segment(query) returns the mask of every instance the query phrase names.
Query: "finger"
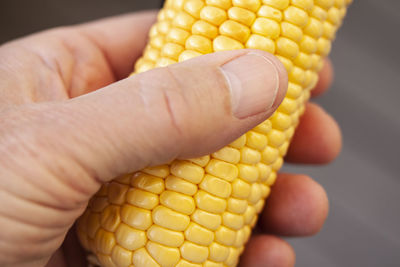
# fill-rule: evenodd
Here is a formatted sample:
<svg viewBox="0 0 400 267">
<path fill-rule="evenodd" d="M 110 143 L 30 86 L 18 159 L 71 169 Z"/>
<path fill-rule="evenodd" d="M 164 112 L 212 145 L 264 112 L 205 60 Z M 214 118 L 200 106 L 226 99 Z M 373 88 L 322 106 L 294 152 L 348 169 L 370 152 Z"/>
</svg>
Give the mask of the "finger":
<svg viewBox="0 0 400 267">
<path fill-rule="evenodd" d="M 329 206 L 327 196 L 322 186 L 317 183 L 307 176 L 290 174 L 280 174 L 273 189 L 271 194 L 268 199 L 264 210 L 260 217 L 260 225 L 268 232 L 285 236 L 307 236 L 315 234 L 321 229 L 328 214 Z"/>
<path fill-rule="evenodd" d="M 336 121 L 319 106 L 316 104 L 308 103 L 304 114 L 301 119 L 292 141 L 286 157 L 286 161 L 295 163 L 316 164 L 323 164 L 328 163 L 335 159 L 341 151 L 342 143 L 341 131 Z"/>
<path fill-rule="evenodd" d="M 311 92 L 312 97 L 316 97 L 322 94 L 327 91 L 330 87 L 332 83 L 334 74 L 333 68 L 331 60 L 328 57 L 324 62 L 323 68 L 322 69 L 319 74 L 319 78 L 318 82 L 316 86 Z"/>
<path fill-rule="evenodd" d="M 22 130 L 15 126 L 15 120 L 9 122 L 12 126 L 3 127 L 12 138 L 19 138 L 26 143 L 38 145 L 33 151 L 41 151 L 40 156 L 49 158 L 39 160 L 49 163 L 49 168 L 59 177 L 69 177 L 66 183 L 71 185 L 80 192 L 86 192 L 86 196 L 96 190 L 87 191 L 88 185 L 93 184 L 93 180 L 107 181 L 119 175 L 132 172 L 146 167 L 169 162 L 176 158 L 192 158 L 213 152 L 229 143 L 270 116 L 278 106 L 284 97 L 287 86 L 287 75 L 281 63 L 270 54 L 261 51 L 249 50 L 238 50 L 217 53 L 203 56 L 165 68 L 160 68 L 136 75 L 97 91 L 62 103 L 45 103 L 24 109 Z M 64 170 L 80 172 L 66 174 Z M 57 156 L 57 163 L 52 159 Z"/>
<path fill-rule="evenodd" d="M 267 235 L 253 236 L 247 245 L 244 252 L 240 259 L 240 266 L 247 267 L 271 266 L 278 267 L 290 267 L 294 266 L 295 262 L 295 254 L 293 249 L 288 243 L 281 239 L 275 236 Z"/>
<path fill-rule="evenodd" d="M 78 96 L 96 90 L 128 75 L 133 69 L 133 64 L 141 54 L 147 40 L 148 31 L 155 18 L 155 12 L 143 12 L 106 19 L 91 23 L 77 26 L 57 28 L 39 33 L 4 44 L 0 49 L 0 93 L 5 96 L 0 101 L 3 106 L 7 105 L 23 104 L 29 102 L 55 101 Z"/>
<path fill-rule="evenodd" d="M 118 80 L 119 79 L 124 78 L 133 71 L 133 63 L 141 56 L 147 42 L 149 29 L 156 19 L 156 11 L 146 11 L 132 14 L 105 19 L 81 25 L 76 28 L 85 33 L 90 39 L 96 43 L 98 47 L 102 50 Z"/>
</svg>

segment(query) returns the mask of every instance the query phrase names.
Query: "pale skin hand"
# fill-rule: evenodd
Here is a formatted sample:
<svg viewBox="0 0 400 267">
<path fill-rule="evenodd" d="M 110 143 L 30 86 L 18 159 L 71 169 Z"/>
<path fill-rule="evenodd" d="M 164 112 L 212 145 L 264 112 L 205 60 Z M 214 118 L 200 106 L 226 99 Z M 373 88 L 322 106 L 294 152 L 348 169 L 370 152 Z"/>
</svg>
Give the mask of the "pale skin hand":
<svg viewBox="0 0 400 267">
<path fill-rule="evenodd" d="M 186 91 L 177 93 L 184 101 L 174 103 L 172 116 L 162 108 L 166 104 L 155 96 L 162 86 L 149 81 L 171 82 L 171 73 L 162 70 L 109 85 L 127 76 L 144 47 L 148 30 L 155 18 L 155 13 L 141 13 L 73 27 L 51 30 L 0 46 L 0 202 L 0 262 L 2 266 L 63 266 L 85 266 L 83 253 L 76 243 L 76 237 L 72 234 L 64 241 L 67 232 L 84 209 L 90 196 L 94 194 L 102 182 L 107 181 L 120 174 L 167 162 L 175 158 L 184 158 L 202 155 L 223 146 L 268 117 L 283 97 L 285 88 L 281 89 L 272 109 L 241 120 L 232 116 L 225 98 L 220 99 L 205 87 L 220 88 L 225 95 L 226 84 L 212 67 L 247 52 L 238 51 L 200 59 L 172 69 L 172 73 L 179 74 L 190 70 L 200 76 L 173 80 Z M 242 266 L 292 266 L 295 260 L 294 251 L 279 236 L 302 236 L 315 234 L 322 226 L 328 211 L 327 197 L 321 186 L 305 175 L 281 174 L 260 218 L 260 226 L 266 233 L 253 238 L 241 259 Z M 315 104 L 309 104 L 296 134 L 286 160 L 299 163 L 326 163 L 334 159 L 340 151 L 341 141 L 340 131 L 334 120 Z M 193 103 L 191 113 L 196 123 L 178 112 L 202 95 L 215 96 L 214 105 Z M 321 80 L 314 92 L 322 93 L 328 87 L 332 77 L 331 67 L 328 63 L 321 74 Z M 149 98 L 159 109 L 148 111 L 142 101 L 144 97 L 149 97 L 148 89 L 156 93 Z M 203 89 L 190 85 L 188 78 L 204 83 Z M 285 73 L 280 69 L 281 87 L 285 86 Z M 200 140 L 211 140 L 203 143 L 201 149 L 194 149 Z M 200 111 L 212 109 L 215 118 Z M 272 56 L 263 54 L 272 61 L 277 61 Z M 215 136 L 215 131 L 225 133 Z M 308 146 L 312 139 L 313 149 Z M 95 93 L 90 93 L 104 87 Z"/>
</svg>

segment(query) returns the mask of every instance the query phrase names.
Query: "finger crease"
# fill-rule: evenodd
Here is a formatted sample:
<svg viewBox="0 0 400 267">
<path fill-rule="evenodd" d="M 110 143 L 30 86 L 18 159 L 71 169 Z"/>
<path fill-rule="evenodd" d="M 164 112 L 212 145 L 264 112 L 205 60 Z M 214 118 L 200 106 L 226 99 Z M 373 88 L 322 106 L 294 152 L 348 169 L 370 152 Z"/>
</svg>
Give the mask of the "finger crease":
<svg viewBox="0 0 400 267">
<path fill-rule="evenodd" d="M 112 66 L 113 65 L 111 62 L 110 57 L 105 49 L 101 46 L 99 42 L 89 34 L 83 30 L 81 29 L 76 29 L 78 33 L 96 47 L 100 52 L 102 57 L 106 63 L 113 80 L 116 81 L 117 79 L 117 75 L 115 71 Z M 96 34 L 100 35 L 102 33 L 98 32 Z"/>
</svg>

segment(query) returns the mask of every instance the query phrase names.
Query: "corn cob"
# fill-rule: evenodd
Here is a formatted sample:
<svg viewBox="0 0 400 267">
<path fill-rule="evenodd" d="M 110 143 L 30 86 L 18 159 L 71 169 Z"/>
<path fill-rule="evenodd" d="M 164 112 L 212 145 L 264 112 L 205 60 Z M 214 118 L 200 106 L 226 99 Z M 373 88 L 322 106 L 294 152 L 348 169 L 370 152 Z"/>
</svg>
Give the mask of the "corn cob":
<svg viewBox="0 0 400 267">
<path fill-rule="evenodd" d="M 86 211 L 78 221 L 77 232 L 82 245 L 94 254 L 102 266 L 236 266 L 253 227 L 281 167 L 290 142 L 310 94 L 318 79 L 317 73 L 322 67 L 323 59 L 330 52 L 332 40 L 345 15 L 347 6 L 352 0 L 168 0 L 158 16 L 158 21 L 150 30 L 150 39 L 143 56 L 136 64 L 136 72 L 143 72 L 156 67 L 164 66 L 216 51 L 249 48 L 265 50 L 277 56 L 284 65 L 289 75 L 289 83 L 287 95 L 273 116 L 229 145 L 210 155 L 199 158 L 182 161 L 177 160 L 168 165 L 148 168 L 139 172 L 122 176 L 103 186 L 91 200 Z"/>
</svg>

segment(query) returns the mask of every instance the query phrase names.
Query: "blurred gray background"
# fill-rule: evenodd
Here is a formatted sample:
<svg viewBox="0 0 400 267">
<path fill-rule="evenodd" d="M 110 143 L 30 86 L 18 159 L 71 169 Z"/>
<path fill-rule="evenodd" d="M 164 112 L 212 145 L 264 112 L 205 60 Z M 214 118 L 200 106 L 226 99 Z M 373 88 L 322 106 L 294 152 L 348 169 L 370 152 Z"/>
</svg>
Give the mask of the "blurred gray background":
<svg viewBox="0 0 400 267">
<path fill-rule="evenodd" d="M 284 171 L 295 171 L 311 175 L 326 188 L 331 202 L 331 211 L 324 229 L 315 237 L 289 240 L 294 246 L 297 253 L 297 267 L 364 266 L 400 266 L 400 88 L 400 0 L 363 0 L 356 1 L 350 9 L 345 25 L 339 33 L 333 49 L 332 57 L 336 71 L 336 79 L 330 92 L 317 100 L 337 119 L 343 130 L 344 138 L 344 147 L 341 156 L 331 165 L 322 167 L 286 166 Z M 0 43 L 37 31 L 51 27 L 81 22 L 140 9 L 156 8 L 160 6 L 160 0 L 135 1 L 129 0 L 0 0 Z"/>
</svg>

